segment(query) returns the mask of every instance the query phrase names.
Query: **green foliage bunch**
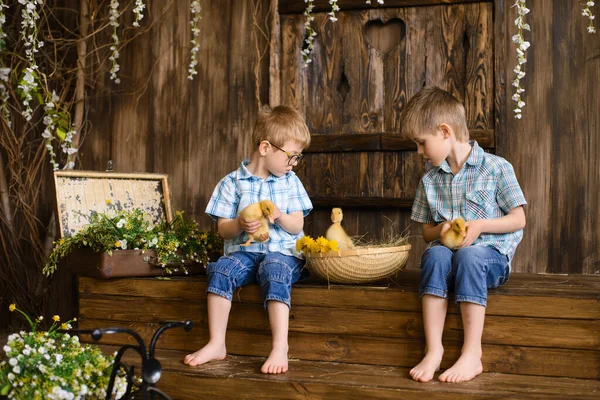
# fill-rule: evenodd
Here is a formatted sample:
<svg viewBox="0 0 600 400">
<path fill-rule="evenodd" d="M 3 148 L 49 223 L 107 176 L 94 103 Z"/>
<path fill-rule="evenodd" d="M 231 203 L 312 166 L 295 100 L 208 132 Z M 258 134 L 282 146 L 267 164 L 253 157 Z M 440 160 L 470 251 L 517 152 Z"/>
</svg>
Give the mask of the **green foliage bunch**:
<svg viewBox="0 0 600 400">
<path fill-rule="evenodd" d="M 199 229 L 195 220 L 183 218 L 183 212 L 178 211 L 172 222 L 163 221 L 155 226 L 151 224 L 143 211 L 136 209 L 132 211 L 121 211 L 114 215 L 102 214 L 94 214 L 91 219 L 91 223 L 73 236 L 61 239 L 54 243 L 55 246 L 43 270 L 45 275 L 51 275 L 57 268 L 58 262 L 77 248 L 87 247 L 97 252 L 106 252 L 111 255 L 113 251 L 132 249 L 144 252 L 152 249 L 156 255 L 152 262 L 163 267 L 166 273 L 170 273 L 181 268 L 187 273 L 186 263 L 196 262 L 207 265 L 210 253 L 221 251 L 223 247 L 223 241 L 216 232 L 204 231 Z"/>
</svg>

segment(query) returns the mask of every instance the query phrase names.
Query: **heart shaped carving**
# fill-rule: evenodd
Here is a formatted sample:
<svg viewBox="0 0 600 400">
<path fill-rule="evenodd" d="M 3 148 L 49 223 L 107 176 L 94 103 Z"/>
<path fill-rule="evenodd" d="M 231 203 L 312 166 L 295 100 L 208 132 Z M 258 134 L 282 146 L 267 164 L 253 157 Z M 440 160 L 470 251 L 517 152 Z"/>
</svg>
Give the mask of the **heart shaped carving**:
<svg viewBox="0 0 600 400">
<path fill-rule="evenodd" d="M 384 55 L 401 43 L 405 36 L 405 23 L 401 19 L 395 18 L 384 23 L 382 20 L 374 20 L 368 21 L 365 25 L 365 35 L 369 44 L 380 52 L 380 54 Z"/>
</svg>

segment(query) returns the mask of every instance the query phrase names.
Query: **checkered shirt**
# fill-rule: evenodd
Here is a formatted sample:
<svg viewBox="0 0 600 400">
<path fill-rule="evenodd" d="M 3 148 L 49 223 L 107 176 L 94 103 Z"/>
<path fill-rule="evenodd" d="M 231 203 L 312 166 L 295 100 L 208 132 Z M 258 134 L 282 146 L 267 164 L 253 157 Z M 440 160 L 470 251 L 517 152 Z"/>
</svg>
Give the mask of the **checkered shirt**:
<svg viewBox="0 0 600 400">
<path fill-rule="evenodd" d="M 489 219 L 500 218 L 516 207 L 527 204 L 511 164 L 501 157 L 484 152 L 475 141 L 470 141 L 473 147 L 468 159 L 455 176 L 447 161 L 425 173 L 418 186 L 412 209 L 411 220 L 422 223 L 436 224 L 462 217 L 467 221 L 478 219 Z M 523 229 L 514 232 L 502 234 L 494 234 L 482 233 L 472 245 L 485 245 L 496 249 L 502 254 L 506 255 L 510 262 L 523 235 Z M 429 246 L 441 245 L 439 240 L 431 242 Z"/>
<path fill-rule="evenodd" d="M 290 172 L 279 178 L 272 174 L 265 179 L 254 176 L 248 171 L 247 167 L 249 160 L 243 161 L 238 169 L 225 176 L 217 185 L 206 208 L 205 212 L 216 221 L 220 218 L 235 219 L 240 211 L 250 204 L 266 199 L 273 201 L 280 209 L 282 213 L 290 214 L 301 210 L 306 217 L 312 209 L 312 204 L 304 187 L 294 172 Z M 248 240 L 248 235 L 245 231 L 236 237 L 225 241 L 224 246 L 225 256 L 237 251 L 260 252 L 276 252 L 286 255 L 292 255 L 300 258 L 304 258 L 295 248 L 296 242 L 305 233 L 294 234 L 288 233 L 276 223 L 270 226 L 269 233 L 270 237 L 269 241 L 262 243 L 254 242 L 248 247 L 240 246 Z"/>
</svg>

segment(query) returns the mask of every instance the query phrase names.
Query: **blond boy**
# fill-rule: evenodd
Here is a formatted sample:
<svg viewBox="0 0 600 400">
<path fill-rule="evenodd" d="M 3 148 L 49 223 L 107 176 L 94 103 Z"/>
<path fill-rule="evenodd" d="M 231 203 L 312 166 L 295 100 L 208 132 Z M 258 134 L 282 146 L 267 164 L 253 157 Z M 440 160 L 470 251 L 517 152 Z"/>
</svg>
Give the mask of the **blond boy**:
<svg viewBox="0 0 600 400">
<path fill-rule="evenodd" d="M 442 337 L 448 302 L 448 293 L 453 290 L 462 315 L 464 339 L 460 357 L 451 368 L 442 373 L 438 379 L 444 382 L 461 382 L 471 380 L 482 372 L 482 351 L 481 340 L 484 324 L 488 289 L 499 287 L 509 279 L 510 263 L 521 239 L 526 222 L 523 207 L 526 202 L 511 165 L 503 158 L 484 152 L 475 141 L 470 141 L 463 105 L 449 93 L 436 87 L 426 87 L 409 100 L 402 113 L 401 122 L 402 132 L 417 145 L 418 151 L 432 167 L 425 174 L 418 185 L 410 219 L 424 224 L 422 229 L 424 240 L 430 244 L 422 257 L 419 293 L 422 297 L 423 317 L 427 351 L 421 362 L 410 371 L 412 379 L 422 382 L 430 381 L 440 366 L 444 352 Z M 457 251 L 441 245 L 439 238 L 451 227 L 449 222 L 459 217 L 466 219 L 466 236 Z"/>
</svg>

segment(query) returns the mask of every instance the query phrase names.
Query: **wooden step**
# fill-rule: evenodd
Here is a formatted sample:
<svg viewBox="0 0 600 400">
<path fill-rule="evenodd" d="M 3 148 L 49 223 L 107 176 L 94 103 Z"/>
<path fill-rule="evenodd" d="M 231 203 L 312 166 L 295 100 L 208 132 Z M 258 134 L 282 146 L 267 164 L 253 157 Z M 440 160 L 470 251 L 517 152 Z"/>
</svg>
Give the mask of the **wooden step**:
<svg viewBox="0 0 600 400">
<path fill-rule="evenodd" d="M 587 276 L 549 276 L 514 274 L 506 285 L 490 295 L 483 339 L 485 371 L 493 372 L 600 379 L 600 278 Z M 406 271 L 399 275 L 395 284 L 363 286 L 329 285 L 306 282 L 293 286 L 290 319 L 290 355 L 298 359 L 406 367 L 413 367 L 421 359 L 424 345 L 419 299 L 416 290 L 419 276 L 417 271 Z M 206 308 L 206 277 L 173 278 L 168 280 L 145 278 L 111 280 L 105 281 L 81 277 L 79 281 L 80 328 L 126 326 L 137 330 L 147 341 L 161 321 L 192 319 L 196 326 L 191 333 L 168 331 L 160 341 L 159 348 L 192 351 L 201 347 L 208 340 Z M 227 335 L 228 353 L 242 356 L 262 356 L 268 354 L 270 342 L 268 317 L 262 306 L 261 290 L 255 285 L 249 285 L 236 292 Z M 443 369 L 448 367 L 458 356 L 461 347 L 462 329 L 458 306 L 451 304 L 444 334 L 446 353 Z M 106 337 L 107 343 L 122 344 L 128 339 L 118 336 Z"/>
<path fill-rule="evenodd" d="M 456 399 L 597 399 L 600 392 L 600 381 L 579 379 L 538 377 L 511 374 L 485 373 L 470 382 L 458 384 L 447 384 L 437 381 L 418 383 L 409 379 L 408 368 L 341 363 L 290 360 L 289 371 L 285 374 L 275 376 L 260 374 L 260 368 L 265 359 L 256 357 L 231 356 L 222 361 L 214 361 L 203 366 L 193 367 L 185 366 L 181 361 L 185 352 L 162 350 L 156 354 L 163 367 L 163 375 L 157 386 L 175 399 L 196 399 L 200 398 L 221 399 L 316 399 L 341 400 L 365 398 L 372 399 Z M 127 361 L 137 361 L 134 356 Z M 108 347 L 108 352 L 116 349 Z"/>
</svg>

